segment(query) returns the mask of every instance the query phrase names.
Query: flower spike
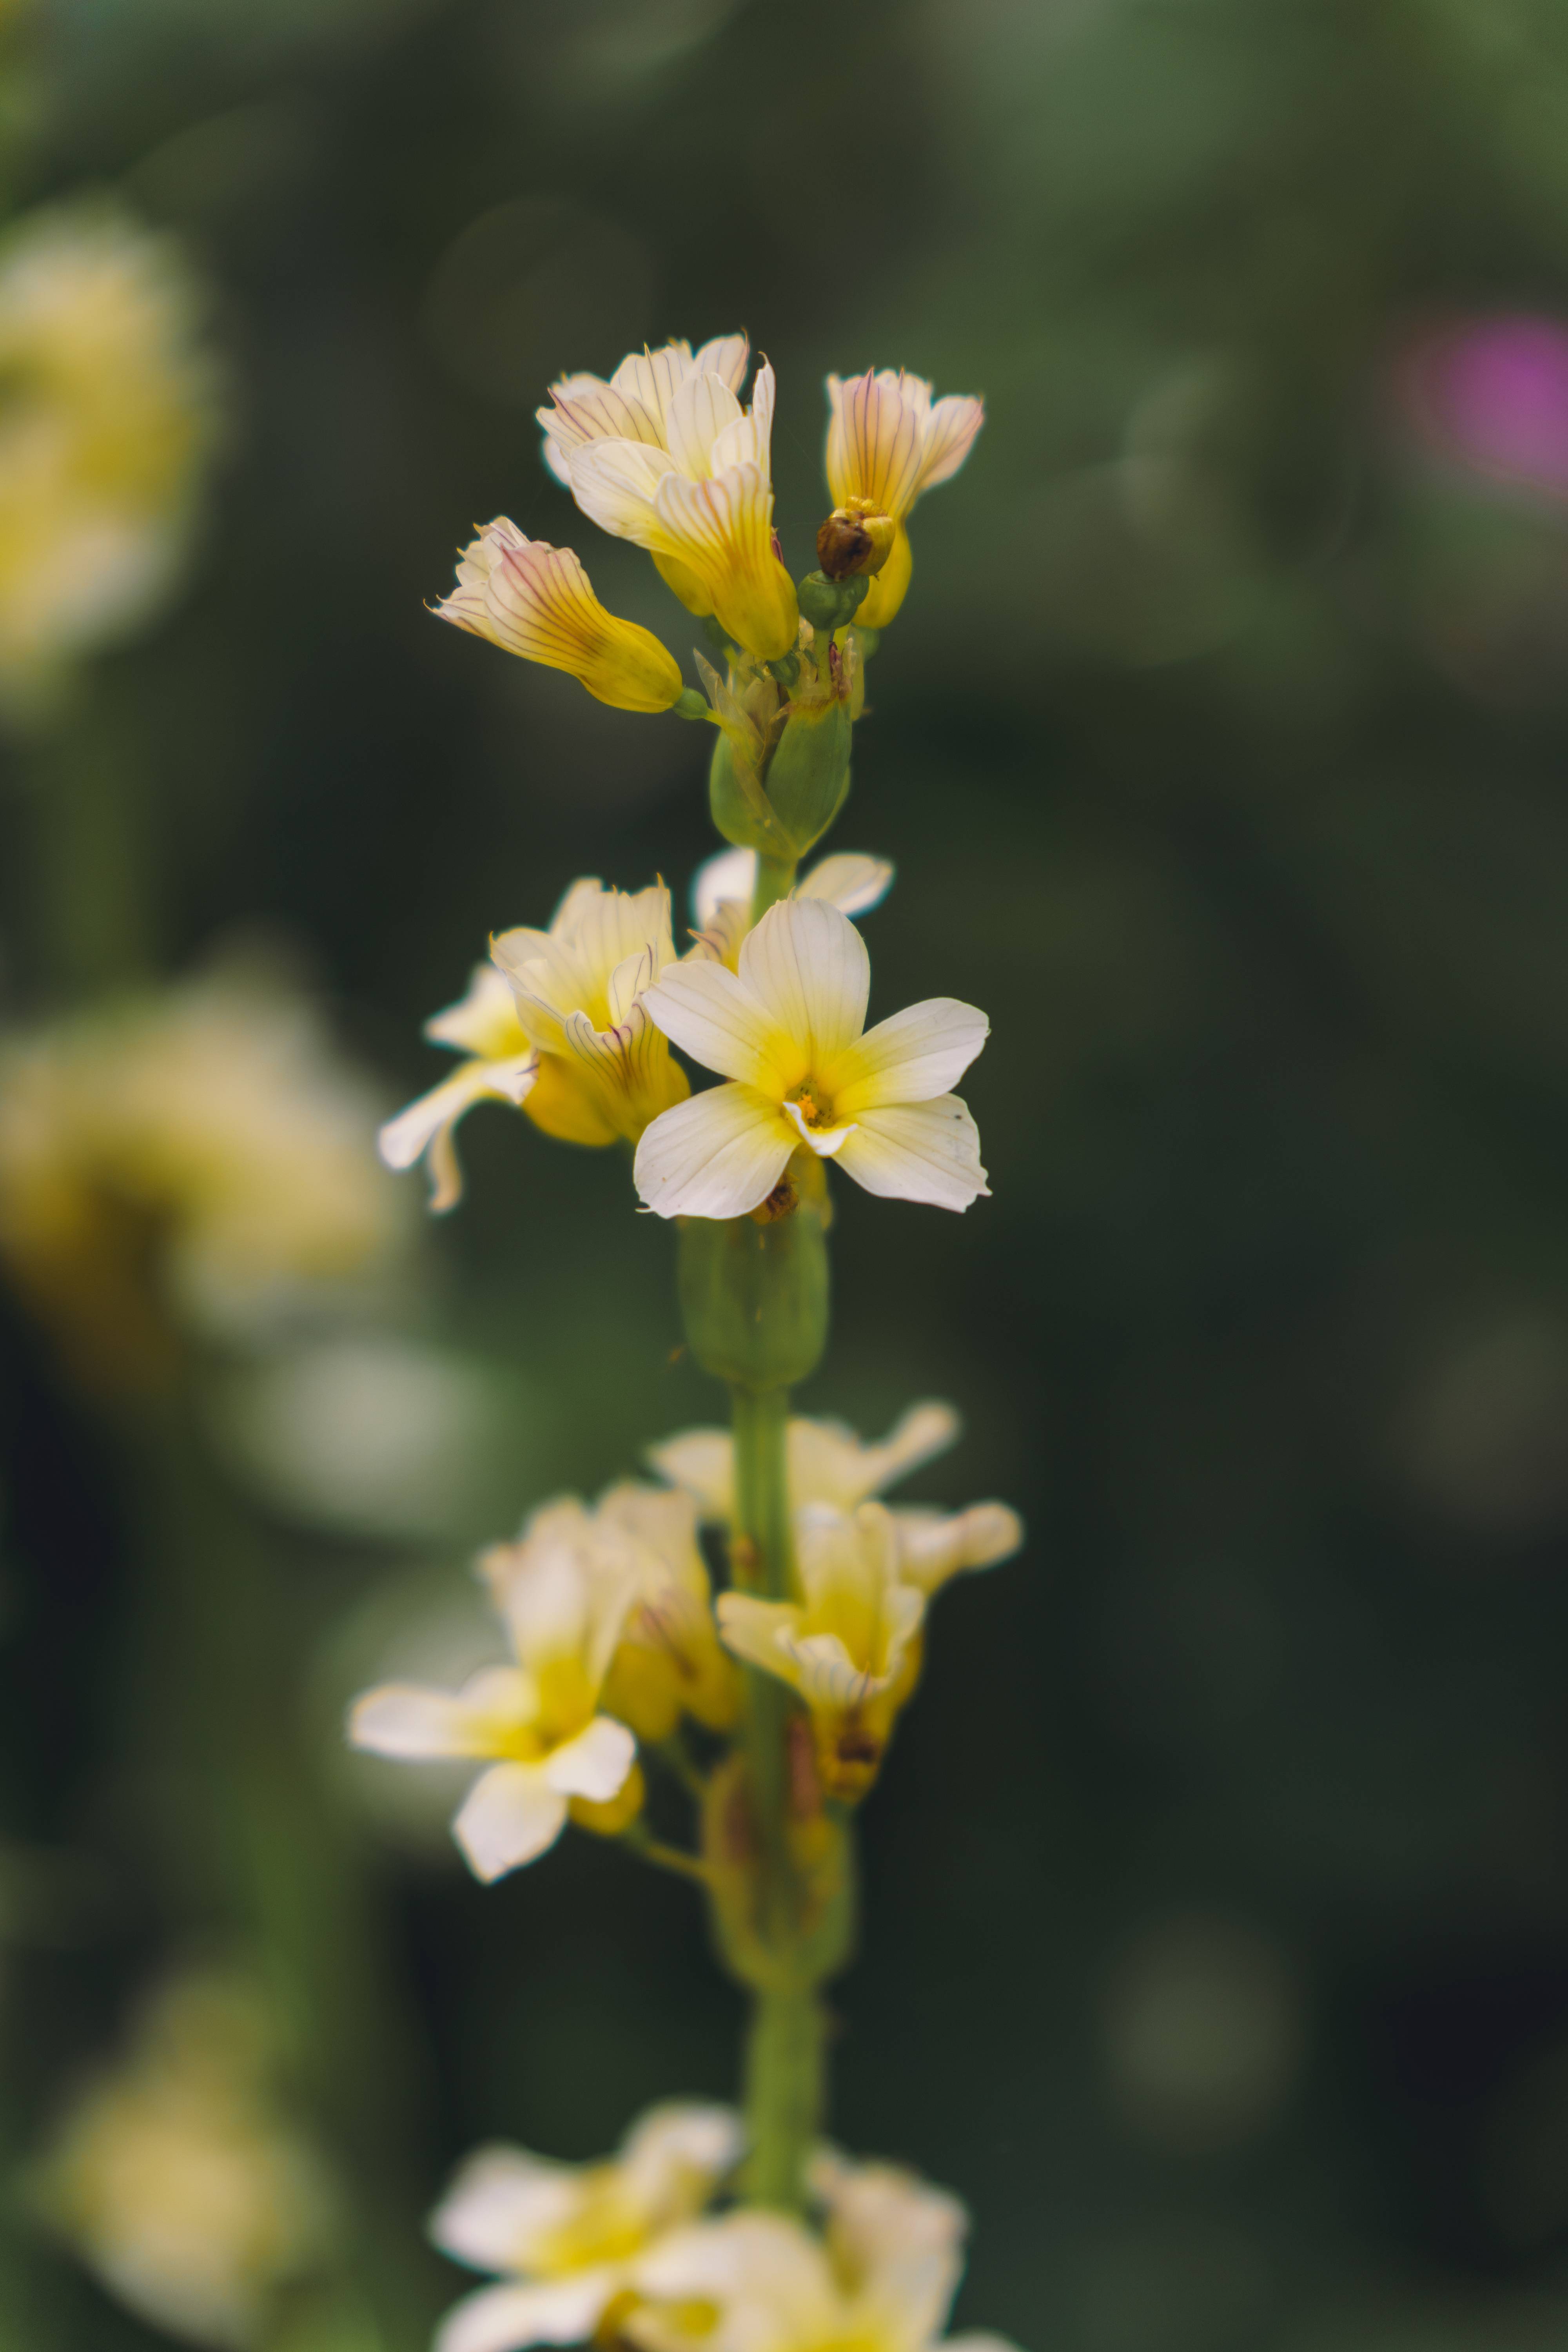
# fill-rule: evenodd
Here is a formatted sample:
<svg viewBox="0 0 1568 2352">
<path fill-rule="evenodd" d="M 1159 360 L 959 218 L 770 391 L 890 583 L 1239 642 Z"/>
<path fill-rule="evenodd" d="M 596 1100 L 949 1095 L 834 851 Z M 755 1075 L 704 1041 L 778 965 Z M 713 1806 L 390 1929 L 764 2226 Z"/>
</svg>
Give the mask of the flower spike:
<svg viewBox="0 0 1568 2352">
<path fill-rule="evenodd" d="M 593 697 L 617 709 L 650 713 L 669 710 L 684 692 L 679 667 L 658 639 L 640 625 L 613 615 L 600 604 L 575 553 L 528 539 L 504 516 L 487 524 L 462 552 L 456 588 L 435 608 L 438 616 L 523 658 L 574 675 Z"/>
</svg>

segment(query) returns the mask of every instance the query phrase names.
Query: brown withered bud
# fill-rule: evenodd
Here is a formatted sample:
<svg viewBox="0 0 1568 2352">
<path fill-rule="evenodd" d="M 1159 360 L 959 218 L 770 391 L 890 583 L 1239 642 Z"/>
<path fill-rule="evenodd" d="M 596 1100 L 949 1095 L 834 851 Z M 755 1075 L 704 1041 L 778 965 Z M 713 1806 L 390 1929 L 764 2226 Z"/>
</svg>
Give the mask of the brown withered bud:
<svg viewBox="0 0 1568 2352">
<path fill-rule="evenodd" d="M 868 499 L 854 496 L 832 512 L 820 528 L 816 539 L 819 565 L 826 577 L 836 582 L 856 576 L 871 576 L 881 569 L 892 549 L 898 530 L 893 519 Z"/>
</svg>

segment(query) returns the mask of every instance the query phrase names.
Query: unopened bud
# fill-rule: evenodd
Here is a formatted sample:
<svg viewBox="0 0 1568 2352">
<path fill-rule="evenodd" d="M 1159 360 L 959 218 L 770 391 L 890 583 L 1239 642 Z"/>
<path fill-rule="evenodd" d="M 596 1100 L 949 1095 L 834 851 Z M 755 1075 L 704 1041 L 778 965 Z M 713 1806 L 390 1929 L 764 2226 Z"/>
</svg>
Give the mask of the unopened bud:
<svg viewBox="0 0 1568 2352">
<path fill-rule="evenodd" d="M 854 576 L 871 576 L 880 570 L 892 550 L 898 529 L 893 518 L 864 498 L 852 497 L 831 513 L 817 531 L 816 545 L 820 567 L 829 580 L 839 581 Z"/>
</svg>

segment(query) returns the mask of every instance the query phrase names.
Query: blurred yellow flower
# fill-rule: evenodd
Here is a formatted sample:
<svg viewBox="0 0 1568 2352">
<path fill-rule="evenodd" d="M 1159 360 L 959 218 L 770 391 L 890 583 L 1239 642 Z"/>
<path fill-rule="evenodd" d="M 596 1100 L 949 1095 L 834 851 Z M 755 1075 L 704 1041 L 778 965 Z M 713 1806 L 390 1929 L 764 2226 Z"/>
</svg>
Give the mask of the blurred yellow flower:
<svg viewBox="0 0 1568 2352">
<path fill-rule="evenodd" d="M 660 884 L 638 893 L 623 893 L 584 877 L 569 887 L 546 932 L 522 927 L 492 941 L 493 964 L 475 968 L 466 997 L 426 1022 L 425 1034 L 469 1055 L 458 1071 L 382 1128 L 379 1149 L 388 1166 L 402 1170 L 425 1158 L 431 1181 L 431 1209 L 444 1213 L 460 1198 L 463 1183 L 453 1143 L 457 1123 L 476 1102 L 495 1097 L 522 1108 L 545 1133 L 590 1147 L 637 1140 L 652 1117 L 687 1097 L 689 1084 L 640 1002 L 647 986 L 675 957 L 668 890 Z"/>
<path fill-rule="evenodd" d="M 737 972 L 741 945 L 750 929 L 757 862 L 755 851 L 731 847 L 709 859 L 699 870 L 691 886 L 698 941 L 706 953 Z M 893 867 L 889 862 L 856 853 L 834 853 L 823 859 L 795 884 L 792 897 L 822 898 L 848 917 L 870 910 L 879 903 L 893 881 Z"/>
<path fill-rule="evenodd" d="M 539 411 L 547 461 L 585 513 L 606 531 L 648 549 L 666 581 L 694 614 L 713 614 L 734 641 L 762 660 L 780 658 L 797 643 L 798 615 L 795 586 L 777 553 L 773 529 L 771 435 L 775 393 L 774 373 L 765 362 L 758 373 L 749 410 L 737 398 L 749 357 L 744 335 L 718 338 L 693 353 L 684 341 L 626 358 L 607 382 L 583 373 L 552 386 L 552 406 Z"/>
<path fill-rule="evenodd" d="M 487 524 L 461 553 L 456 589 L 435 608 L 440 617 L 524 658 L 575 676 L 594 698 L 615 707 L 637 712 L 667 711 L 680 697 L 683 684 L 677 663 L 657 637 L 642 626 L 613 615 L 601 604 L 576 554 L 527 538 L 504 516 Z"/>
<path fill-rule="evenodd" d="M 690 2224 L 653 2248 L 632 2267 L 634 2302 L 622 2323 L 623 2331 L 649 2352 L 928 2352 L 940 2339 L 945 2352 L 1012 2352 L 1003 2338 L 975 2333 L 941 2337 L 961 2273 L 966 2215 L 957 2200 L 889 2166 L 852 2166 L 827 2156 L 814 2166 L 813 2189 L 826 2205 L 826 2234 L 820 2239 L 797 2220 L 774 2213 L 745 2210 Z"/>
<path fill-rule="evenodd" d="M 504 2144 L 484 2147 L 465 2162 L 430 2221 L 431 2236 L 445 2252 L 474 2268 L 501 2273 L 507 2282 L 468 2295 L 448 2314 L 437 2335 L 435 2352 L 518 2352 L 531 2345 L 588 2342 L 625 2290 L 632 2260 L 699 2213 L 741 2155 L 742 2134 L 739 2116 L 724 2106 L 674 2102 L 650 2108 L 628 2132 L 616 2158 L 591 2165 L 563 2165 Z"/>
<path fill-rule="evenodd" d="M 37 211 L 15 223 L 0 244 L 0 376 L 6 392 L 0 415 L 0 692 L 25 698 L 70 659 L 135 627 L 168 595 L 184 562 L 219 425 L 216 368 L 199 339 L 199 298 L 185 258 L 174 240 L 150 233 L 108 199 L 83 199 Z"/>
<path fill-rule="evenodd" d="M 165 1989 L 147 2015 L 127 2061 L 89 2085 L 72 2106 L 29 2182 L 34 2207 L 111 2293 L 150 2324 L 188 2342 L 243 2352 L 266 2334 L 273 2293 L 320 2258 L 331 2224 L 331 2186 L 312 2148 L 279 2116 L 267 2087 L 265 2014 L 242 1981 L 193 1977 Z"/>
<path fill-rule="evenodd" d="M 602 1534 L 624 1539 L 637 1566 L 635 1596 L 605 1686 L 603 1705 L 647 1743 L 668 1738 L 684 1713 L 713 1730 L 727 1729 L 738 1717 L 741 1695 L 739 1678 L 716 1633 L 709 1572 L 697 1540 L 698 1507 L 692 1496 L 626 1482 L 608 1490 L 596 1507 L 595 1518 Z"/>
<path fill-rule="evenodd" d="M 648 1126 L 638 1146 L 635 1175 L 641 1198 L 658 1215 L 731 1219 L 745 1214 L 767 1199 L 796 1150 L 836 1160 L 870 1192 L 962 1210 L 987 1191 L 975 1129 L 965 1106 L 947 1090 L 979 1053 L 989 1029 L 984 1014 L 953 999 L 930 999 L 863 1031 L 869 988 L 869 960 L 855 926 L 826 900 L 805 897 L 772 907 L 741 945 L 737 973 L 705 957 L 670 967 L 646 993 L 646 1009 L 673 1043 L 730 1081 L 681 1103 Z"/>
<path fill-rule="evenodd" d="M 933 403 L 931 383 L 898 371 L 869 371 L 847 382 L 827 377 L 830 418 L 826 446 L 826 474 L 836 507 L 844 509 L 853 501 L 890 518 L 898 527 L 892 551 L 874 577 L 855 618 L 858 627 L 881 628 L 894 617 L 907 592 L 913 563 L 906 520 L 922 493 L 952 477 L 963 464 L 984 420 L 984 403 L 973 395 L 950 395 Z"/>
<path fill-rule="evenodd" d="M 237 970 L 0 1038 L 0 1265 L 57 1336 L 83 1378 L 108 1387 L 155 1375 L 169 1362 L 174 1320 L 227 1329 L 246 1323 L 299 1288 L 360 1276 L 386 1255 L 406 1229 L 396 1194 L 374 1162 L 374 1101 L 363 1078 L 334 1055 L 309 1003 L 279 982 Z"/>
<path fill-rule="evenodd" d="M 479 1565 L 510 1636 L 516 1664 L 483 1668 L 454 1694 L 420 1685 L 387 1685 L 363 1694 L 351 1708 L 347 1737 L 357 1747 L 399 1759 L 473 1759 L 485 1764 L 453 1822 L 454 1836 L 476 1875 L 488 1882 L 537 1857 L 556 1842 L 574 1804 L 586 1803 L 588 1826 L 614 1830 L 625 1822 L 603 1817 L 626 1792 L 625 1818 L 637 1811 L 641 1794 L 631 1730 L 601 1710 L 604 1686 L 637 1585 L 637 1565 L 626 1544 L 603 1541 L 581 1506 L 552 1505 L 533 1516 L 519 1542 L 490 1548 Z"/>
</svg>

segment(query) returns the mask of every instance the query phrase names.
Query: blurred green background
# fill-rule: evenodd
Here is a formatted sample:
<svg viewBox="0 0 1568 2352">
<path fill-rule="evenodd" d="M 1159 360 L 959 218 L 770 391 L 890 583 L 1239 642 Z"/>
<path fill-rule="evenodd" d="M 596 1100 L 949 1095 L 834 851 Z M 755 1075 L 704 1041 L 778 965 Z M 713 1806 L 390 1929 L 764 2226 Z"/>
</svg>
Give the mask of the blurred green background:
<svg viewBox="0 0 1568 2352">
<path fill-rule="evenodd" d="M 231 383 L 229 440 L 184 591 L 154 628 L 87 665 L 64 732 L 12 736 L 1 886 L 8 1014 L 28 1018 L 134 969 L 182 971 L 233 939 L 281 942 L 394 1105 L 439 1075 L 417 1024 L 458 992 L 490 929 L 544 918 L 574 876 L 685 887 L 710 847 L 696 730 L 619 715 L 428 618 L 468 524 L 497 513 L 584 554 L 602 596 L 686 652 L 689 628 L 637 551 L 601 541 L 542 470 L 531 414 L 552 374 L 743 325 L 778 369 L 780 522 L 798 571 L 822 509 L 823 373 L 900 364 L 989 403 L 973 459 L 918 516 L 914 591 L 875 659 L 851 801 L 831 845 L 893 856 L 897 888 L 868 922 L 878 1013 L 936 991 L 986 1006 L 994 1037 L 968 1085 L 996 1196 L 960 1220 L 838 1189 L 836 1340 L 803 1404 L 879 1434 L 914 1396 L 952 1397 L 968 1435 L 911 1493 L 1015 1501 L 1031 1528 L 1026 1556 L 943 1599 L 923 1688 L 864 1817 L 868 1920 L 859 1960 L 837 1990 L 835 2132 L 958 2189 L 977 2217 L 959 2319 L 1063 2352 L 1534 2352 L 1568 2342 L 1568 1917 L 1563 1680 L 1568 1619 L 1568 376 L 1534 378 L 1528 465 L 1435 430 L 1409 359 L 1500 319 L 1568 320 L 1568 15 L 1542 0 L 54 0 L 26 36 L 12 195 L 19 205 L 103 184 L 195 252 Z M 679 1352 L 669 1234 L 638 1215 L 618 1155 L 573 1153 L 494 1108 L 465 1128 L 468 1199 L 430 1238 L 395 1319 L 449 1418 L 461 1472 L 400 1503 L 361 1423 L 309 1469 L 239 1371 L 209 1400 L 226 1488 L 199 1605 L 161 1575 L 122 1451 L 19 1306 L 3 1329 L 5 2144 L 13 2175 L 172 1958 L 284 1948 L 300 2080 L 402 2273 L 381 2340 L 413 2347 L 461 2282 L 416 2237 L 449 2164 L 486 2136 L 587 2157 L 653 2096 L 731 2090 L 738 2016 L 688 1894 L 583 1837 L 489 1892 L 335 1753 L 335 1710 L 416 1614 L 464 1600 L 468 1552 L 547 1495 L 629 1472 L 643 1444 L 723 1408 Z M 260 1879 L 195 1861 L 183 1779 L 210 1771 L 155 1737 L 212 1639 L 247 1658 L 272 1808 Z M 38 879 L 51 760 L 110 768 L 120 831 L 65 971 Z M 166 2340 L 24 2234 L 15 2258 L 16 2344 L 122 2352 Z M 184 1665 L 145 1634 L 186 1612 Z"/>
</svg>

